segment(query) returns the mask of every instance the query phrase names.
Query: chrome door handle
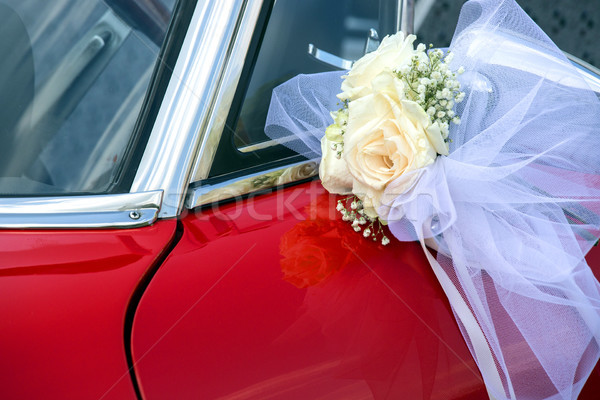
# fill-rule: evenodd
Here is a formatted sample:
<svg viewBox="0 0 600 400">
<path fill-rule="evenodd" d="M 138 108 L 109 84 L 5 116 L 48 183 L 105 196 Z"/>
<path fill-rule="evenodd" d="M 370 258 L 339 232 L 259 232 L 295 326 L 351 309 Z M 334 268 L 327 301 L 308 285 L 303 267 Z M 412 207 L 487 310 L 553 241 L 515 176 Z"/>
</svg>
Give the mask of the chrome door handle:
<svg viewBox="0 0 600 400">
<path fill-rule="evenodd" d="M 352 66 L 355 60 L 348 60 L 318 48 L 313 44 L 311 42 L 308 46 L 308 54 L 310 55 L 319 61 L 333 67 L 343 70 L 349 70 Z M 380 43 L 379 35 L 375 29 L 371 28 L 367 37 L 364 49 L 364 55 L 377 49 Z"/>
<path fill-rule="evenodd" d="M 345 59 L 320 49 L 315 46 L 312 43 L 308 45 L 308 54 L 310 55 L 319 61 L 333 67 L 343 70 L 349 70 L 352 66 L 354 61 Z"/>
</svg>

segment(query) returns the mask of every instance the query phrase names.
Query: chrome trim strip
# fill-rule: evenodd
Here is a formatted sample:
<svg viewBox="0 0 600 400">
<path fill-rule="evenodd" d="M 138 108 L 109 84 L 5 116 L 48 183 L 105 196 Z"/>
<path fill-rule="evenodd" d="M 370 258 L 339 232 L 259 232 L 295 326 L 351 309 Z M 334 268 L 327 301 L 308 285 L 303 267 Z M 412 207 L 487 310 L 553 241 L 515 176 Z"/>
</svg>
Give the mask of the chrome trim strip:
<svg viewBox="0 0 600 400">
<path fill-rule="evenodd" d="M 226 100 L 228 109 L 235 89 L 231 74 L 241 69 L 263 0 L 232 0 L 224 1 L 198 1 L 181 50 L 146 149 L 131 189 L 132 193 L 164 189 L 163 203 L 159 213 L 159 218 L 175 217 L 182 207 L 195 160 L 210 156 L 206 150 L 219 141 L 208 134 L 213 132 L 218 122 L 224 124 L 220 112 L 225 105 L 220 103 Z M 213 113 L 214 108 L 220 111 Z"/>
<path fill-rule="evenodd" d="M 202 180 L 207 178 L 215 156 L 222 133 L 226 128 L 234 131 L 235 127 L 227 127 L 226 122 L 242 72 L 252 37 L 256 28 L 256 24 L 263 4 L 263 0 L 248 0 L 246 6 L 244 14 L 240 21 L 229 60 L 224 70 L 219 91 L 213 104 L 212 114 L 206 124 L 205 131 L 200 144 L 199 152 L 194 164 L 192 182 Z"/>
<path fill-rule="evenodd" d="M 105 195 L 54 197 L 4 198 L 0 198 L 0 228 L 5 229 L 40 228 L 131 228 L 149 225 L 156 220 L 162 200 L 162 191 L 152 191 L 152 192 Z"/>
<path fill-rule="evenodd" d="M 572 64 L 576 66 L 583 77 L 590 86 L 593 91 L 600 93 L 600 69 L 590 64 L 567 52 L 563 52 L 567 58 L 571 61 Z"/>
<path fill-rule="evenodd" d="M 415 4 L 414 0 L 399 0 L 398 4 L 400 12 L 399 14 L 400 23 L 399 30 L 403 31 L 406 35 L 415 33 L 414 27 L 415 15 Z"/>
<path fill-rule="evenodd" d="M 275 168 L 257 173 L 226 181 L 218 184 L 201 186 L 189 194 L 186 203 L 186 207 L 190 209 L 204 205 L 245 195 L 254 192 L 312 177 L 318 174 L 318 163 L 311 161 L 304 161 L 281 168 Z"/>
</svg>

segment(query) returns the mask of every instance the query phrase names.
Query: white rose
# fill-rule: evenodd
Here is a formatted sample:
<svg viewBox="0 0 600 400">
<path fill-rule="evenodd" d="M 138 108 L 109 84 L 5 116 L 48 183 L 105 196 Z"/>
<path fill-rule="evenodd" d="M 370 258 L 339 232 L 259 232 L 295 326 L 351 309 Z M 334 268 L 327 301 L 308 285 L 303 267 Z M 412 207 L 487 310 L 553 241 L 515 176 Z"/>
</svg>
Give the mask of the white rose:
<svg viewBox="0 0 600 400">
<path fill-rule="evenodd" d="M 438 154 L 448 154 L 448 149 L 438 126 L 433 124 L 424 110 L 416 103 L 402 98 L 401 94 L 393 92 L 401 87 L 392 79 L 387 79 L 389 87 L 380 87 L 377 91 L 350 102 L 348 123 L 344 137 L 344 159 L 352 178 L 352 192 L 362 200 L 367 214 L 372 217 L 377 216 L 376 211 L 381 204 L 381 198 L 387 185 L 405 173 L 424 167 L 434 162 Z M 378 77 L 377 81 L 382 85 L 385 81 L 384 77 Z"/>
<path fill-rule="evenodd" d="M 383 71 L 390 71 L 409 63 L 415 52 L 413 44 L 417 37 L 413 35 L 409 35 L 405 38 L 403 32 L 398 33 L 384 38 L 377 50 L 367 54 L 355 62 L 352 68 L 345 77 L 341 87 L 343 92 L 337 96 L 342 100 L 354 100 L 367 95 L 372 92 L 371 85 L 372 80 Z"/>
<path fill-rule="evenodd" d="M 331 148 L 331 143 L 324 135 L 321 141 L 322 158 L 319 168 L 319 174 L 322 184 L 330 193 L 341 194 L 350 194 L 352 190 L 352 185 L 353 179 L 349 172 L 346 163 L 343 158 L 339 159 L 336 156 L 336 151 Z"/>
</svg>

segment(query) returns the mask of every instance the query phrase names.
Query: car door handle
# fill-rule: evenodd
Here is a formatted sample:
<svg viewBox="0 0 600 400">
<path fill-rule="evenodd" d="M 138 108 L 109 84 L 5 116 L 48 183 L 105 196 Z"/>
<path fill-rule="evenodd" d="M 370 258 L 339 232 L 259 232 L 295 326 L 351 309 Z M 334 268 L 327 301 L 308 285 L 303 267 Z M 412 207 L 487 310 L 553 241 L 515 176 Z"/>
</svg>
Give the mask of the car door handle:
<svg viewBox="0 0 600 400">
<path fill-rule="evenodd" d="M 343 70 L 349 70 L 352 66 L 355 60 L 349 60 L 317 48 L 314 44 L 310 43 L 308 46 L 308 54 L 310 55 L 319 61 L 335 68 Z M 374 51 L 379 45 L 380 41 L 378 33 L 375 29 L 371 28 L 367 37 L 364 49 L 364 54 Z"/>
</svg>

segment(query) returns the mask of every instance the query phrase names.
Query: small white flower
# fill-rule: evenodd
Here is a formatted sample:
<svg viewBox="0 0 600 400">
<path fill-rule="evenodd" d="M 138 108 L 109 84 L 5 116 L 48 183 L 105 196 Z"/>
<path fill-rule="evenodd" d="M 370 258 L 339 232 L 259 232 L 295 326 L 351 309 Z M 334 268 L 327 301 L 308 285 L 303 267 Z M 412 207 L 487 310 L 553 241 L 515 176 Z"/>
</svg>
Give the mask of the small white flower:
<svg viewBox="0 0 600 400">
<path fill-rule="evenodd" d="M 436 81 L 443 79 L 439 71 L 436 70 L 431 74 L 431 78 Z"/>
<path fill-rule="evenodd" d="M 424 93 L 426 89 L 425 85 L 422 84 L 417 87 L 417 92 L 420 93 Z"/>
<path fill-rule="evenodd" d="M 336 208 L 337 211 L 342 211 L 344 208 L 343 203 L 342 205 L 341 201 L 338 201 Z"/>
<path fill-rule="evenodd" d="M 381 241 L 382 245 L 386 246 L 387 245 L 390 243 L 390 240 L 385 236 L 384 235 Z"/>
<path fill-rule="evenodd" d="M 368 237 L 371 233 L 371 230 L 368 228 L 363 231 L 363 235 L 364 237 Z"/>
<path fill-rule="evenodd" d="M 447 105 L 447 100 L 442 100 L 438 103 L 443 107 L 446 107 Z"/>
<path fill-rule="evenodd" d="M 410 66 L 408 65 L 402 65 L 399 70 L 403 75 L 407 75 L 410 71 Z"/>
<path fill-rule="evenodd" d="M 461 121 L 459 117 L 457 116 L 453 118 L 452 121 L 454 124 L 459 125 L 460 125 Z"/>
<path fill-rule="evenodd" d="M 357 209 L 357 205 L 356 201 L 352 201 L 351 204 L 351 208 L 352 210 L 356 210 Z"/>
<path fill-rule="evenodd" d="M 457 73 L 460 75 L 464 73 L 465 72 L 465 68 L 462 66 L 458 68 Z"/>
<path fill-rule="evenodd" d="M 447 114 L 449 118 L 453 118 L 455 116 L 455 112 L 451 110 L 447 111 Z"/>
<path fill-rule="evenodd" d="M 421 85 L 425 85 L 425 86 L 429 84 L 431 82 L 430 79 L 429 79 L 425 77 L 426 78 L 421 78 L 420 81 Z"/>
<path fill-rule="evenodd" d="M 436 112 L 436 109 L 433 107 L 429 107 L 426 112 L 429 116 L 433 116 Z"/>
<path fill-rule="evenodd" d="M 449 50 L 445 58 L 445 62 L 449 64 L 450 63 L 451 63 L 454 57 L 454 53 L 451 52 Z"/>
<path fill-rule="evenodd" d="M 418 45 L 416 49 L 417 52 L 424 52 L 426 50 L 426 46 L 422 43 L 418 44 Z"/>
<path fill-rule="evenodd" d="M 437 118 L 442 118 L 447 114 L 443 111 L 439 111 L 436 115 Z"/>
<path fill-rule="evenodd" d="M 354 229 L 357 233 L 358 232 L 362 229 L 361 228 L 360 226 L 354 226 L 353 230 Z"/>
<path fill-rule="evenodd" d="M 447 103 L 446 107 L 449 111 L 450 110 L 452 109 L 454 105 L 454 101 L 450 100 L 448 100 Z"/>
<path fill-rule="evenodd" d="M 444 138 L 448 138 L 447 137 L 449 133 L 449 130 L 448 123 L 444 122 L 439 124 L 440 128 L 440 132 L 441 131 Z"/>
<path fill-rule="evenodd" d="M 463 101 L 465 96 L 465 94 L 464 92 L 460 92 L 460 93 L 456 95 L 455 100 L 456 103 L 459 103 Z"/>
</svg>

